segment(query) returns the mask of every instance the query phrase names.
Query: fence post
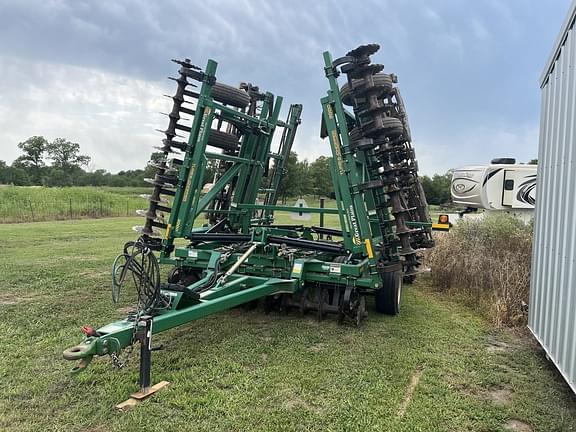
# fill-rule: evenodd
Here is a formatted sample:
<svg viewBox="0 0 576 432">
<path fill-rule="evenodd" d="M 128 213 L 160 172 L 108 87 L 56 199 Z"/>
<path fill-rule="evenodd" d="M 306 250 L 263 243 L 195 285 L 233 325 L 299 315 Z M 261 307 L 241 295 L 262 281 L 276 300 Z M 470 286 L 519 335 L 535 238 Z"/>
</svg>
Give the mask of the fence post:
<svg viewBox="0 0 576 432">
<path fill-rule="evenodd" d="M 70 196 L 69 201 L 69 216 L 71 220 L 73 218 L 72 207 L 72 199 Z"/>
<path fill-rule="evenodd" d="M 324 227 L 324 214 L 325 213 L 321 212 L 319 218 L 319 223 L 320 227 Z M 326 198 L 322 197 L 320 199 L 320 208 L 322 208 L 322 210 L 325 206 L 325 199 Z M 320 234 L 320 239 L 323 239 L 323 234 Z"/>
<path fill-rule="evenodd" d="M 127 198 L 126 203 L 126 216 L 129 216 L 129 201 Z"/>
<path fill-rule="evenodd" d="M 100 210 L 100 217 L 103 217 L 103 205 L 102 198 L 99 198 Z"/>
</svg>

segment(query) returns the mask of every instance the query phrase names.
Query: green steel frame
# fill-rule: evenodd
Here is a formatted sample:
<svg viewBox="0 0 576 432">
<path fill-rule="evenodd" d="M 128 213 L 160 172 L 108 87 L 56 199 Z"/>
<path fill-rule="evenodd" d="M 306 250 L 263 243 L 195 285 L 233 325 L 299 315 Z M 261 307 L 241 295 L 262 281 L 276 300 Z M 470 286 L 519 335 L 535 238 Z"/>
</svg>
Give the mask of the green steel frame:
<svg viewBox="0 0 576 432">
<path fill-rule="evenodd" d="M 326 52 L 324 57 L 329 89 L 326 97 L 322 98 L 323 119 L 332 152 L 331 171 L 338 208 L 302 208 L 298 211 L 339 215 L 341 231 L 332 233 L 343 240 L 329 242 L 314 238 L 317 227 L 285 227 L 273 225 L 275 211 L 292 211 L 293 207 L 276 205 L 278 189 L 300 120 L 302 105 L 292 105 L 286 122 L 278 120 L 283 99 L 266 92 L 258 115 L 251 115 L 217 102 L 211 96 L 216 77 L 217 62 L 209 60 L 203 74 L 187 146 L 179 172 L 168 223 L 161 245 L 160 263 L 195 272 L 200 278 L 180 292 L 164 289 L 161 294 L 169 300 L 166 308 L 153 311 L 153 333 L 161 332 L 256 299 L 284 294 L 301 295 L 307 287 L 332 287 L 353 288 L 364 294 L 370 294 L 382 287 L 382 279 L 377 267 L 390 254 L 395 233 L 382 231 L 374 210 L 376 198 L 373 193 L 359 190 L 358 185 L 368 180 L 366 161 L 350 150 L 348 125 L 355 117 L 344 109 L 340 96 L 336 73 L 330 54 Z M 78 345 L 65 351 L 63 356 L 69 360 L 81 360 L 75 371 L 83 370 L 95 355 L 118 355 L 122 349 L 133 343 L 135 322 L 125 319 L 102 327 Z M 242 134 L 238 156 L 207 152 L 213 122 L 226 122 Z M 227 225 L 226 233 L 212 232 L 213 226 L 193 227 L 202 212 L 210 212 L 210 202 L 232 182 L 236 185 L 230 207 L 220 212 Z M 228 161 L 229 167 L 206 194 L 201 194 L 208 159 Z M 270 152 L 276 127 L 284 128 L 278 153 Z M 262 181 L 271 161 L 274 166 L 267 185 Z M 190 245 L 176 247 L 176 239 L 190 239 Z M 219 234 L 238 240 L 229 242 L 219 240 Z M 263 204 L 256 204 L 259 193 L 265 195 Z M 208 289 L 200 290 L 212 280 L 218 280 Z M 202 241 L 195 241 L 198 237 L 209 235 Z"/>
</svg>

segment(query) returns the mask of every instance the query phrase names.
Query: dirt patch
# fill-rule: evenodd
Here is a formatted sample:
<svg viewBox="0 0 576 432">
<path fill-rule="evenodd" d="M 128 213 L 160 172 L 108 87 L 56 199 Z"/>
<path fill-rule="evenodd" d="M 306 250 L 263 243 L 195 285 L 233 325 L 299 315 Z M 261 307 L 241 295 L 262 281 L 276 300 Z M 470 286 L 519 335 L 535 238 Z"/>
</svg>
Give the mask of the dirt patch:
<svg viewBox="0 0 576 432">
<path fill-rule="evenodd" d="M 92 279 L 95 279 L 100 278 L 106 276 L 107 278 L 110 274 L 110 270 L 105 270 L 107 271 L 88 271 L 80 272 L 79 275 L 80 276 Z"/>
<path fill-rule="evenodd" d="M 471 388 L 469 383 L 467 383 L 465 379 L 456 376 L 450 373 L 444 375 L 444 380 L 448 385 L 450 389 L 458 392 L 463 394 L 467 396 L 475 396 L 474 392 Z"/>
<path fill-rule="evenodd" d="M 319 414 L 322 414 L 322 408 L 311 405 L 303 400 L 299 398 L 292 398 L 284 402 L 284 407 L 290 410 L 301 409 Z"/>
<path fill-rule="evenodd" d="M 509 344 L 505 342 L 497 341 L 493 341 L 492 340 L 486 349 L 488 352 L 492 354 L 509 352 L 512 348 L 513 347 Z"/>
<path fill-rule="evenodd" d="M 509 404 L 511 402 L 512 394 L 509 390 L 505 389 L 493 389 L 486 392 L 485 395 L 486 399 L 491 400 L 494 404 L 502 406 Z"/>
<path fill-rule="evenodd" d="M 309 351 L 316 353 L 323 351 L 325 347 L 325 344 L 321 343 L 318 343 L 313 345 L 308 348 Z"/>
<path fill-rule="evenodd" d="M 0 295 L 0 306 L 7 306 L 16 305 L 21 303 L 25 303 L 30 301 L 33 300 L 33 296 L 23 296 L 15 295 L 3 294 L 5 295 Z"/>
<path fill-rule="evenodd" d="M 0 298 L 0 306 L 8 306 L 17 304 L 22 302 L 26 300 L 22 299 L 14 299 Z"/>
<path fill-rule="evenodd" d="M 82 432 L 104 432 L 110 429 L 104 426 L 90 426 L 82 430 Z"/>
<path fill-rule="evenodd" d="M 411 401 L 416 388 L 420 380 L 423 373 L 423 368 L 417 367 L 413 374 L 410 382 L 405 394 L 404 398 L 401 403 L 398 410 L 397 416 L 401 418 L 404 416 Z"/>
<path fill-rule="evenodd" d="M 519 420 L 512 419 L 514 420 L 510 420 L 503 425 L 504 429 L 509 431 L 518 432 L 533 432 L 533 430 L 531 426 Z"/>
<path fill-rule="evenodd" d="M 117 308 L 116 311 L 121 315 L 125 317 L 126 316 L 131 312 L 133 312 L 136 310 L 134 306 L 124 306 L 126 307 Z"/>
</svg>

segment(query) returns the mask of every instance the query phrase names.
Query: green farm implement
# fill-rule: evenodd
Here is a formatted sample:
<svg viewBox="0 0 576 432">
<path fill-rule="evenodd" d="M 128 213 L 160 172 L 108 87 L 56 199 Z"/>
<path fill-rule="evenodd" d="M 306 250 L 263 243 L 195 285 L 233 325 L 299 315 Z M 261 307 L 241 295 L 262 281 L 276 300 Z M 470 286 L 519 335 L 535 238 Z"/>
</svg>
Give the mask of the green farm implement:
<svg viewBox="0 0 576 432">
<path fill-rule="evenodd" d="M 418 175 L 406 112 L 394 75 L 383 73 L 383 65 L 372 63 L 371 57 L 380 47 L 365 44 L 334 60 L 329 52 L 324 53 L 324 70 L 327 80 L 328 94 L 321 99 L 322 112 L 321 137 L 327 138 L 331 151 L 330 167 L 337 204 L 336 208 L 298 208 L 302 212 L 338 215 L 340 228 L 275 224 L 275 211 L 294 211 L 294 207 L 277 205 L 277 193 L 300 121 L 302 105 L 291 105 L 286 119 L 279 119 L 283 99 L 246 82 L 237 88 L 219 83 L 216 78 L 217 63 L 210 59 L 203 70 L 187 61 L 175 61 L 180 67 L 175 82 L 177 86 L 165 136 L 151 163 L 155 170 L 148 208 L 139 212 L 146 222 L 135 229 L 141 234 L 136 241 L 127 243 L 113 265 L 113 299 L 117 301 L 128 282 L 137 288 L 136 308 L 126 318 L 98 329 L 84 327 L 85 340 L 64 352 L 65 359 L 81 361 L 74 371 L 83 370 L 94 356 L 109 355 L 117 366 L 123 365 L 122 351 L 139 341 L 149 345 L 149 336 L 236 306 L 260 301 L 265 310 L 312 312 L 320 319 L 332 314 L 339 322 L 360 325 L 366 314 L 366 296 L 373 296 L 377 312 L 396 315 L 399 311 L 403 281 L 410 282 L 421 269 L 419 251 L 433 246 L 431 221 Z M 172 267 L 165 281 L 161 275 L 160 264 Z"/>
</svg>

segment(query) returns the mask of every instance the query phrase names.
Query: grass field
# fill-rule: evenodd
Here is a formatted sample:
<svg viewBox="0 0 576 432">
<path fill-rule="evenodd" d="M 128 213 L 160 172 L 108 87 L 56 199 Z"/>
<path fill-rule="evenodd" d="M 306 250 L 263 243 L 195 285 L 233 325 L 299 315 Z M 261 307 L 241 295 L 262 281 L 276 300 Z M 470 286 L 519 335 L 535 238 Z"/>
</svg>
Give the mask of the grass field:
<svg viewBox="0 0 576 432">
<path fill-rule="evenodd" d="M 17 223 L 72 219 L 134 216 L 137 209 L 146 209 L 149 203 L 138 195 L 142 194 L 150 194 L 151 188 L 145 187 L 72 187 L 58 188 L 14 186 L 0 186 L 0 223 Z M 319 197 L 306 196 L 305 199 L 309 207 L 319 207 Z M 431 206 L 432 220 L 436 220 L 439 211 L 436 206 Z M 325 206 L 335 208 L 337 203 L 333 200 L 326 199 Z M 297 198 L 288 198 L 286 205 L 294 205 Z M 327 215 L 326 224 L 329 220 L 338 221 L 335 216 Z M 318 224 L 319 220 L 316 214 L 314 223 Z"/>
<path fill-rule="evenodd" d="M 0 186 L 0 223 L 12 223 L 87 218 L 130 216 L 135 215 L 135 210 L 147 207 L 148 203 L 145 199 L 140 198 L 138 194 L 149 193 L 150 188 L 121 187 L 117 188 L 105 187 L 72 187 L 58 188 L 7 186 Z"/>
<path fill-rule="evenodd" d="M 478 314 L 429 290 L 425 278 L 405 292 L 402 312 L 397 318 L 371 314 L 360 329 L 336 325 L 334 318 L 319 323 L 312 317 L 286 316 L 234 309 L 156 336 L 155 343 L 162 343 L 166 349 L 153 353 L 153 381 L 168 380 L 171 385 L 129 412 L 119 413 L 112 408 L 137 388 L 137 355 L 126 369 L 115 370 L 107 358 L 96 359 L 85 373 L 74 377 L 66 373 L 72 365 L 60 358 L 62 350 L 80 341 L 79 327 L 85 324 L 100 326 L 123 315 L 110 301 L 109 265 L 126 240 L 135 238 L 129 227 L 138 223 L 136 218 L 101 219 L 0 225 L 0 273 L 3 284 L 0 299 L 0 425 L 2 431 L 356 431 L 497 431 L 505 430 L 576 431 L 576 400 L 533 342 L 522 332 L 496 331 Z M 532 429 L 517 429 L 524 423 Z"/>
</svg>

